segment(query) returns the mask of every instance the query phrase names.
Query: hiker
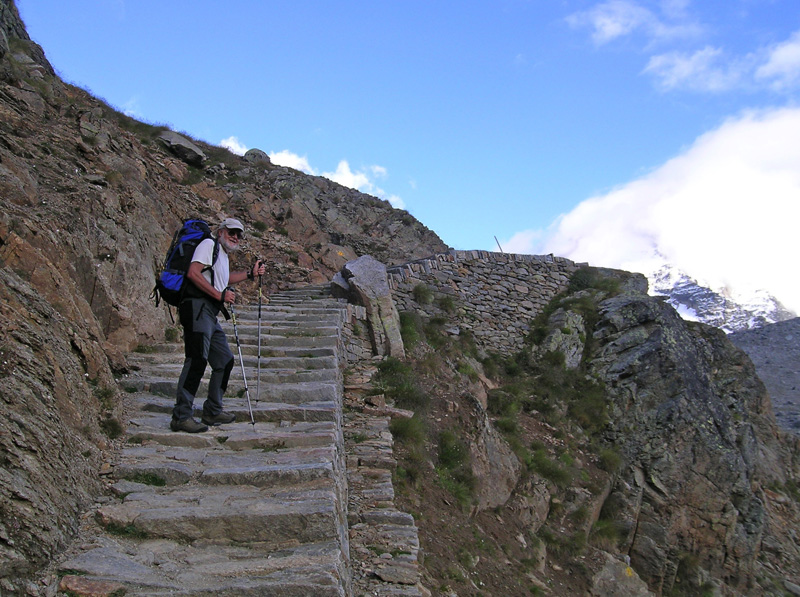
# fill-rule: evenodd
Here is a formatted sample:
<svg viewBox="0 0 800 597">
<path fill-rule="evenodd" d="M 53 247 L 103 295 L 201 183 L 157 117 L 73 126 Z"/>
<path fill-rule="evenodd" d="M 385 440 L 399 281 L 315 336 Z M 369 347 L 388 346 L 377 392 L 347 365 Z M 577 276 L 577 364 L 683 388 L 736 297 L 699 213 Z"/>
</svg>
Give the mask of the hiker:
<svg viewBox="0 0 800 597">
<path fill-rule="evenodd" d="M 233 413 L 223 411 L 222 399 L 234 364 L 234 357 L 217 317 L 220 310 L 228 317 L 223 305 L 235 303 L 235 293 L 228 287 L 247 279 L 251 280 L 265 273 L 265 265 L 259 261 L 248 271 L 229 272 L 229 254 L 238 250 L 244 233 L 244 227 L 238 219 L 226 218 L 218 227 L 216 238 L 207 238 L 197 245 L 186 277 L 190 283 L 185 298 L 181 301 L 178 309 L 180 322 L 184 330 L 185 362 L 178 382 L 176 400 L 170 425 L 171 430 L 193 433 L 204 432 L 209 427 L 233 422 L 236 418 Z M 208 362 L 212 370 L 208 386 L 208 396 L 203 406 L 202 423 L 193 419 L 193 403 Z M 214 257 L 215 248 L 219 249 L 218 256 Z"/>
</svg>

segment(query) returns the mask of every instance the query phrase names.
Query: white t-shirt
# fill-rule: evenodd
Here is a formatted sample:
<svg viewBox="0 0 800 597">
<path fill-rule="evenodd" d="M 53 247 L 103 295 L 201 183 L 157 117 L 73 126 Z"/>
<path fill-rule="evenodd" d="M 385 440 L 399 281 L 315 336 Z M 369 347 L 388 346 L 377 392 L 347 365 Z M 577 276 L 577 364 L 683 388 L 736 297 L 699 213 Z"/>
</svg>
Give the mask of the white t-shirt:
<svg viewBox="0 0 800 597">
<path fill-rule="evenodd" d="M 213 266 L 214 276 L 213 286 L 220 292 L 228 286 L 229 278 L 229 257 L 220 243 L 217 259 Z M 213 251 L 215 242 L 213 238 L 203 240 L 196 248 L 191 261 L 203 263 L 204 267 L 212 264 Z M 211 270 L 204 270 L 203 275 L 210 284 L 211 282 Z"/>
</svg>

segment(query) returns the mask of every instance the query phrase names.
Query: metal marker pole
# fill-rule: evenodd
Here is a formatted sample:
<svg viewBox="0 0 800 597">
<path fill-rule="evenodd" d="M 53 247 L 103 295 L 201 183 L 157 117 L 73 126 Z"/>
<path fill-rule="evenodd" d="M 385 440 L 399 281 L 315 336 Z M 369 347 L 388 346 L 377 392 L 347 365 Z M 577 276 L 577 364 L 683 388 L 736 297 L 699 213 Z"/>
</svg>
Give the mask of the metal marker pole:
<svg viewBox="0 0 800 597">
<path fill-rule="evenodd" d="M 257 377 L 256 402 L 258 403 L 260 396 L 260 384 L 261 372 L 260 368 L 261 354 L 261 333 L 262 311 L 262 275 L 259 275 L 258 296 L 258 324 L 257 328 L 258 340 L 257 369 Z"/>
<path fill-rule="evenodd" d="M 231 303 L 229 306 L 231 315 L 238 352 L 242 373 L 250 416 L 252 425 L 255 426 L 255 424 L 246 377 L 242 356 L 241 346 L 239 338 L 237 325 L 235 312 Z"/>
</svg>

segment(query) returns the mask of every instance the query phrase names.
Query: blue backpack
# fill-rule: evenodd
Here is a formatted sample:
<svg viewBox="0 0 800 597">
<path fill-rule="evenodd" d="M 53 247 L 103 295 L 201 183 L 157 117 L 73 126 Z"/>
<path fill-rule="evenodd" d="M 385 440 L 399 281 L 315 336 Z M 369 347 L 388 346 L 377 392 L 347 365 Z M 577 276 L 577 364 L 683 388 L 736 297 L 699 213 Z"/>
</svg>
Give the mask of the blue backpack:
<svg viewBox="0 0 800 597">
<path fill-rule="evenodd" d="M 201 241 L 212 237 L 211 231 L 207 223 L 200 219 L 187 219 L 176 232 L 169 248 L 160 275 L 156 278 L 156 283 L 151 296 L 158 306 L 161 300 L 172 306 L 178 306 L 185 295 L 190 296 L 203 296 L 191 282 L 187 282 L 186 277 L 195 250 Z M 219 244 L 215 241 L 212 257 L 212 265 L 216 261 L 219 251 Z M 213 269 L 211 269 L 212 282 L 213 286 Z"/>
</svg>

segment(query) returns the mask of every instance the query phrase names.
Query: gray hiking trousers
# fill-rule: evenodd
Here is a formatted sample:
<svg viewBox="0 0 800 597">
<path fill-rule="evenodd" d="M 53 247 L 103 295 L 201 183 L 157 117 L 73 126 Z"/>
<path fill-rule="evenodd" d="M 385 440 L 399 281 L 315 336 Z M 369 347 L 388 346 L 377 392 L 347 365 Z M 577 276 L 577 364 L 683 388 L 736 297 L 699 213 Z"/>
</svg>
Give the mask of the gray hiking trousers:
<svg viewBox="0 0 800 597">
<path fill-rule="evenodd" d="M 203 406 L 203 415 L 212 417 L 222 412 L 222 401 L 234 363 L 234 357 L 229 347 L 226 336 L 217 319 L 220 308 L 210 300 L 200 298 L 184 299 L 179 306 L 179 319 L 184 331 L 185 361 L 177 385 L 176 401 L 173 411 L 173 418 L 179 421 L 187 419 L 193 415 L 193 403 L 208 363 L 211 367 L 211 375 L 208 385 L 208 396 Z"/>
</svg>

